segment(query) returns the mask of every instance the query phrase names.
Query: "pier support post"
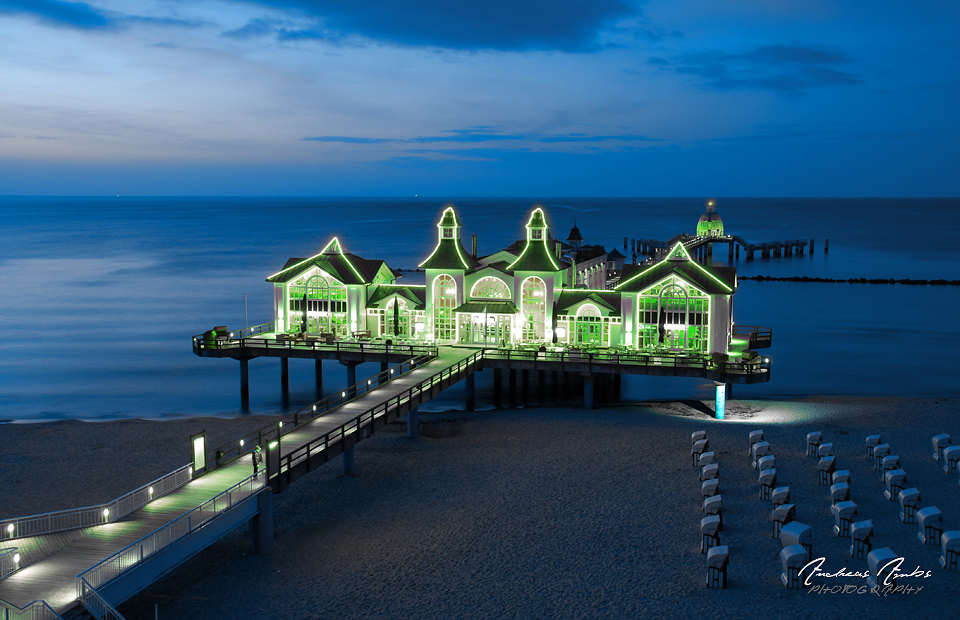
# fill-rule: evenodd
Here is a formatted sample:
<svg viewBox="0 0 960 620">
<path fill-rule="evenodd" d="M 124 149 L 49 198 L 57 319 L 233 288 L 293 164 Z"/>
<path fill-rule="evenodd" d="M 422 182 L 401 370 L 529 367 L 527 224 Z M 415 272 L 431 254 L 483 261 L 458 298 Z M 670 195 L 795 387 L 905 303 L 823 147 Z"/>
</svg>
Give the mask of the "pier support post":
<svg viewBox="0 0 960 620">
<path fill-rule="evenodd" d="M 241 403 L 243 408 L 246 409 L 249 407 L 249 360 L 244 358 L 239 359 L 240 367 L 240 387 Z"/>
<path fill-rule="evenodd" d="M 323 375 L 322 360 L 318 359 L 315 362 L 315 375 L 316 393 L 318 398 L 322 398 L 323 394 Z"/>
<path fill-rule="evenodd" d="M 280 358 L 280 376 L 282 393 L 286 399 L 288 395 L 289 391 L 289 358 Z"/>
<path fill-rule="evenodd" d="M 740 256 L 740 245 L 735 243 L 734 245 L 735 247 L 735 257 L 738 261 L 739 260 Z"/>
<path fill-rule="evenodd" d="M 810 240 L 809 247 L 811 256 L 812 255 L 814 251 L 815 247 L 814 238 L 811 238 Z"/>
<path fill-rule="evenodd" d="M 475 373 L 474 373 L 467 376 L 465 380 L 465 386 L 466 398 L 465 407 L 467 411 L 473 411 L 475 408 Z"/>
<path fill-rule="evenodd" d="M 523 369 L 521 372 L 521 401 L 524 405 L 528 405 L 529 395 L 529 377 L 530 373 L 529 369 Z"/>
<path fill-rule="evenodd" d="M 273 502 L 272 498 L 273 492 L 271 487 L 267 486 L 264 490 L 260 491 L 257 496 L 257 504 L 259 513 L 249 520 L 249 526 L 255 555 L 271 555 L 274 549 L 273 540 Z"/>
<path fill-rule="evenodd" d="M 618 373 L 613 376 L 613 398 L 615 401 L 619 401 L 621 396 L 622 382 L 622 375 Z"/>
<path fill-rule="evenodd" d="M 359 362 L 339 362 L 346 366 L 347 374 L 347 384 L 348 388 L 347 395 L 347 399 L 356 396 L 356 389 L 349 389 L 357 383 L 356 372 L 356 368 L 359 364 Z"/>
<path fill-rule="evenodd" d="M 590 410 L 594 409 L 594 377 L 592 373 L 580 373 L 583 379 L 584 393 L 584 408 Z"/>
<path fill-rule="evenodd" d="M 509 369 L 509 398 L 511 407 L 515 407 L 516 405 L 517 372 L 516 369 Z"/>
<path fill-rule="evenodd" d="M 734 257 L 734 247 L 735 243 L 733 241 L 729 241 L 731 242 L 728 242 L 728 262 L 732 262 Z"/>
<path fill-rule="evenodd" d="M 355 475 L 355 456 L 354 454 L 355 446 L 351 446 L 342 452 L 342 475 L 347 476 L 351 476 Z"/>
<path fill-rule="evenodd" d="M 824 244 L 824 254 L 827 254 L 829 250 L 829 239 L 825 239 Z"/>
<path fill-rule="evenodd" d="M 538 393 L 539 401 L 541 404 L 545 402 L 546 385 L 546 371 L 542 370 L 538 370 Z"/>
<path fill-rule="evenodd" d="M 412 408 L 407 413 L 407 438 L 418 438 L 418 413 L 417 408 Z"/>
<path fill-rule="evenodd" d="M 725 418 L 725 408 L 728 386 L 723 383 L 716 383 L 715 410 L 715 415 L 716 419 L 721 420 Z"/>
<path fill-rule="evenodd" d="M 380 365 L 380 372 L 383 373 L 388 371 L 389 367 L 389 362 L 385 361 L 382 361 Z"/>
<path fill-rule="evenodd" d="M 502 392 L 502 369 L 498 368 L 494 369 L 494 399 L 496 408 L 501 406 Z"/>
</svg>

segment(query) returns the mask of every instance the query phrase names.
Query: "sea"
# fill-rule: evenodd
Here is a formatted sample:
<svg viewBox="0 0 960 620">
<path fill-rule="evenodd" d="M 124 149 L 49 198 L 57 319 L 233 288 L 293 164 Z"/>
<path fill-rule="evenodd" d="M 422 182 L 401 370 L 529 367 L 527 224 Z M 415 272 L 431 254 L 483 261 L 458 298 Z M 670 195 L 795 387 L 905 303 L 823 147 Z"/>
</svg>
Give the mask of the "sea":
<svg viewBox="0 0 960 620">
<path fill-rule="evenodd" d="M 192 353 L 191 337 L 219 324 L 232 329 L 269 322 L 272 317 L 272 285 L 264 281 L 291 257 L 310 257 L 336 235 L 347 251 L 366 258 L 385 260 L 394 269 L 414 269 L 435 247 L 439 215 L 451 199 L 462 219 L 464 247 L 477 234 L 480 255 L 496 252 L 524 236 L 524 224 L 539 199 L 554 237 L 565 239 L 575 223 L 587 243 L 624 250 L 624 239 L 663 239 L 694 231 L 707 198 L 464 198 L 452 197 L 338 198 L 0 197 L 0 324 L 0 421 L 27 422 L 65 419 L 108 420 L 137 418 L 230 417 L 291 412 L 318 399 L 311 360 L 291 360 L 289 397 L 281 395 L 278 359 L 252 359 L 249 408 L 240 406 L 238 364 L 235 360 L 199 358 Z M 733 398 L 750 399 L 825 396 L 955 396 L 960 392 L 955 355 L 960 351 L 959 286 L 741 280 L 733 302 L 736 323 L 773 328 L 773 346 L 761 352 L 773 362 L 769 383 L 734 387 Z M 718 198 L 716 206 L 728 232 L 752 242 L 814 238 L 814 250 L 802 256 L 734 261 L 740 276 L 960 280 L 960 199 L 866 198 Z M 623 381 L 623 402 L 712 398 L 713 383 L 695 379 L 630 376 Z M 324 362 L 326 392 L 340 391 L 346 382 L 346 369 L 335 362 Z M 463 408 L 462 388 L 454 387 L 428 406 L 433 410 Z M 479 406 L 492 406 L 491 373 L 481 373 L 478 385 Z M 376 363 L 359 366 L 357 378 L 379 373 Z M 726 265 L 726 246 L 717 246 L 713 261 Z"/>
</svg>

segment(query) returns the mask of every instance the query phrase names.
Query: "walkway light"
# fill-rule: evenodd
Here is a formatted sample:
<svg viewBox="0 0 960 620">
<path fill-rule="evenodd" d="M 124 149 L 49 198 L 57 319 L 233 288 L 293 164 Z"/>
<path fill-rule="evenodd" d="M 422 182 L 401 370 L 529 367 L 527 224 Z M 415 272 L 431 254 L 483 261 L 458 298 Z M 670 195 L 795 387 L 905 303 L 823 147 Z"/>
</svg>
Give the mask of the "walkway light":
<svg viewBox="0 0 960 620">
<path fill-rule="evenodd" d="M 12 535 L 14 531 L 14 524 L 10 523 L 6 528 L 8 533 Z"/>
<path fill-rule="evenodd" d="M 16 565 L 17 564 L 20 562 L 21 557 L 19 553 L 15 553 L 13 557 L 13 561 Z"/>
<path fill-rule="evenodd" d="M 108 518 L 110 513 L 109 509 L 107 508 L 105 508 L 102 513 L 104 518 Z"/>
<path fill-rule="evenodd" d="M 242 448 L 245 444 L 245 443 L 244 439 L 240 439 L 239 442 L 239 446 Z"/>
<path fill-rule="evenodd" d="M 148 490 L 148 494 L 152 497 L 152 496 L 154 493 L 154 487 L 152 486 L 150 486 Z"/>
<path fill-rule="evenodd" d="M 342 398 L 345 398 L 346 397 L 346 393 L 344 392 L 342 392 L 341 395 Z"/>
<path fill-rule="evenodd" d="M 313 405 L 312 407 L 312 411 L 316 411 L 317 409 L 316 405 Z"/>
<path fill-rule="evenodd" d="M 283 421 L 279 421 L 278 424 L 278 428 L 282 428 L 283 426 Z"/>
<path fill-rule="evenodd" d="M 268 443 L 268 448 L 271 449 L 275 449 L 279 444 L 279 442 L 275 441 Z"/>
</svg>

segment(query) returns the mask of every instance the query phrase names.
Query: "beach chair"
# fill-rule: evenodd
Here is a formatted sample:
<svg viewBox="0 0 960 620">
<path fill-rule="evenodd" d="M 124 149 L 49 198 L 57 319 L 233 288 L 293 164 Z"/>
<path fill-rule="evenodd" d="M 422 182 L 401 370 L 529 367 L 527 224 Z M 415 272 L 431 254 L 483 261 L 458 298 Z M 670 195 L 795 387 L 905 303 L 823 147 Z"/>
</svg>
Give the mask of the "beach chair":
<svg viewBox="0 0 960 620">
<path fill-rule="evenodd" d="M 888 547 L 884 547 L 870 552 L 867 557 L 868 561 L 869 574 L 866 579 L 868 587 L 872 589 L 881 590 L 887 586 L 895 587 L 895 571 L 896 563 L 894 562 L 899 556 L 893 552 Z"/>
<path fill-rule="evenodd" d="M 759 457 L 760 458 L 771 454 L 769 443 L 765 441 L 756 442 L 752 447 L 752 465 L 753 469 L 757 469 Z"/>
<path fill-rule="evenodd" d="M 898 496 L 899 492 L 905 488 L 906 476 L 905 472 L 901 469 L 886 471 L 884 483 L 885 487 L 884 496 L 887 500 L 892 501 Z"/>
<path fill-rule="evenodd" d="M 876 446 L 880 444 L 881 439 L 881 435 L 877 434 L 866 436 L 865 445 L 865 454 L 864 459 L 867 460 L 872 459 L 874 455 L 874 450 Z"/>
<path fill-rule="evenodd" d="M 820 459 L 818 465 L 818 483 L 821 485 L 829 485 L 832 477 L 832 474 L 835 470 L 835 456 L 827 456 Z"/>
<path fill-rule="evenodd" d="M 700 480 L 703 481 L 709 480 L 718 479 L 719 475 L 719 468 L 718 464 L 714 463 L 705 466 L 700 469 Z"/>
<path fill-rule="evenodd" d="M 727 588 L 727 569 L 729 561 L 729 548 L 727 545 L 713 546 L 707 553 L 707 568 L 706 587 Z"/>
<path fill-rule="evenodd" d="M 818 447 L 817 452 L 817 457 L 822 458 L 828 456 L 833 456 L 835 455 L 833 443 L 823 443 Z"/>
<path fill-rule="evenodd" d="M 940 538 L 943 532 L 942 513 L 936 506 L 929 506 L 917 511 L 918 532 L 917 536 L 923 545 L 934 545 L 939 544 Z"/>
<path fill-rule="evenodd" d="M 775 469 L 776 465 L 775 456 L 771 455 L 765 456 L 758 459 L 758 463 L 757 470 L 771 469 Z"/>
<path fill-rule="evenodd" d="M 717 495 L 719 492 L 718 488 L 719 484 L 719 479 L 713 479 L 711 480 L 707 480 L 702 482 L 701 487 L 702 498 L 705 499 Z"/>
<path fill-rule="evenodd" d="M 782 527 L 779 535 L 782 546 L 800 545 L 806 550 L 808 562 L 812 557 L 812 528 L 808 525 L 795 520 Z"/>
<path fill-rule="evenodd" d="M 720 517 L 716 515 L 712 515 L 703 517 L 700 522 L 701 533 L 702 537 L 701 548 L 701 553 L 707 553 L 710 548 L 719 545 L 719 530 L 721 523 Z"/>
<path fill-rule="evenodd" d="M 778 507 L 789 502 L 790 498 L 790 486 L 783 486 L 781 487 L 776 487 L 771 494 L 772 501 L 774 508 Z"/>
<path fill-rule="evenodd" d="M 809 432 L 806 437 L 806 456 L 817 456 L 816 451 L 821 444 L 822 436 L 822 432 Z"/>
<path fill-rule="evenodd" d="M 857 515 L 857 505 L 853 502 L 848 500 L 839 502 L 831 507 L 831 511 L 834 516 L 835 523 L 833 530 L 836 536 L 841 537 L 850 537 L 850 529 L 853 522 L 853 518 Z"/>
<path fill-rule="evenodd" d="M 770 468 L 772 469 L 765 469 L 760 471 L 758 478 L 760 486 L 759 491 L 759 499 L 770 499 L 773 490 L 776 484 L 776 477 L 777 479 L 776 469 Z"/>
<path fill-rule="evenodd" d="M 693 443 L 691 448 L 692 466 L 698 466 L 699 461 L 699 457 L 701 454 L 709 449 L 709 444 L 707 439 L 700 439 Z"/>
<path fill-rule="evenodd" d="M 716 463 L 715 452 L 713 451 L 707 451 L 700 454 L 699 458 L 698 463 L 701 468 L 707 465 L 711 464 Z"/>
<path fill-rule="evenodd" d="M 781 581 L 784 587 L 788 589 L 803 587 L 800 572 L 809 561 L 807 556 L 807 552 L 802 545 L 797 544 L 785 547 L 782 549 L 779 556 L 783 570 L 781 574 Z"/>
<path fill-rule="evenodd" d="M 875 467 L 875 471 L 880 471 L 883 458 L 890 454 L 890 448 L 888 444 L 880 444 L 875 446 L 873 452 Z"/>
<path fill-rule="evenodd" d="M 784 526 L 795 520 L 796 512 L 795 505 L 787 503 L 776 507 L 771 513 L 772 529 L 772 538 L 778 538 Z"/>
<path fill-rule="evenodd" d="M 847 482 L 848 484 L 850 481 L 850 474 L 849 470 L 836 470 L 833 474 L 831 479 L 833 483 Z"/>
<path fill-rule="evenodd" d="M 953 445 L 944 448 L 943 454 L 944 462 L 943 471 L 946 473 L 953 473 L 957 471 L 958 460 L 960 460 L 960 446 Z"/>
<path fill-rule="evenodd" d="M 945 448 L 951 445 L 951 438 L 949 434 L 938 434 L 932 438 L 932 440 L 934 451 L 933 455 L 934 460 L 941 461 L 943 460 L 943 453 Z"/>
<path fill-rule="evenodd" d="M 939 559 L 941 565 L 945 570 L 958 571 L 958 559 L 960 559 L 960 531 L 947 531 L 942 533 L 941 538 L 941 555 Z"/>
<path fill-rule="evenodd" d="M 919 507 L 921 501 L 921 497 L 917 488 L 902 489 L 897 495 L 898 501 L 901 507 L 900 515 L 900 520 L 904 523 L 916 523 L 916 513 Z"/>
<path fill-rule="evenodd" d="M 696 444 L 697 441 L 707 439 L 707 435 L 705 430 L 698 430 L 691 434 L 691 445 Z"/>
<path fill-rule="evenodd" d="M 850 494 L 850 485 L 846 482 L 838 482 L 830 486 L 830 492 L 832 504 L 835 505 L 839 502 L 849 500 Z"/>
<path fill-rule="evenodd" d="M 882 458 L 881 465 L 881 474 L 880 481 L 883 483 L 886 472 L 891 470 L 900 468 L 899 459 L 899 455 L 890 455 Z"/>
<path fill-rule="evenodd" d="M 852 524 L 850 528 L 850 534 L 852 539 L 852 543 L 850 549 L 850 558 L 864 558 L 872 549 L 872 543 L 873 525 L 872 520 L 867 520 L 859 521 Z"/>
<path fill-rule="evenodd" d="M 749 433 L 749 439 L 748 454 L 752 454 L 752 449 L 754 444 L 764 440 L 764 435 L 762 430 L 754 430 Z"/>
<path fill-rule="evenodd" d="M 721 495 L 716 495 L 704 500 L 703 509 L 707 516 L 716 516 L 720 517 L 720 524 L 717 531 L 723 531 L 723 526 L 722 509 L 723 507 Z"/>
</svg>

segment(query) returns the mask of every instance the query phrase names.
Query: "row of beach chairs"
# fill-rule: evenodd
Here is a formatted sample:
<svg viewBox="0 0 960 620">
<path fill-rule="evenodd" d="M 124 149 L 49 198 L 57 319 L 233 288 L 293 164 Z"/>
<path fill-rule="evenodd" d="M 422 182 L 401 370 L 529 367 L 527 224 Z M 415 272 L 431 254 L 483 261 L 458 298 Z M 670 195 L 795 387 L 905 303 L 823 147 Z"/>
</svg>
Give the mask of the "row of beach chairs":
<svg viewBox="0 0 960 620">
<path fill-rule="evenodd" d="M 707 556 L 707 567 L 706 586 L 714 588 L 727 588 L 727 570 L 729 563 L 729 546 L 720 544 L 720 533 L 723 528 L 723 504 L 719 489 L 719 467 L 715 452 L 710 450 L 706 431 L 700 430 L 691 434 L 691 451 L 692 465 L 699 467 L 699 479 L 701 483 L 701 509 L 706 515 L 700 520 L 701 542 L 701 552 Z"/>
</svg>

